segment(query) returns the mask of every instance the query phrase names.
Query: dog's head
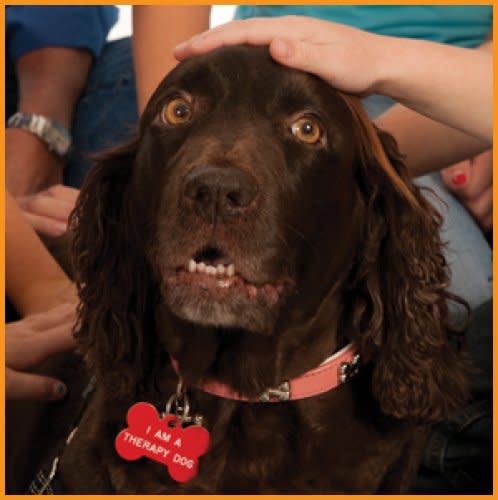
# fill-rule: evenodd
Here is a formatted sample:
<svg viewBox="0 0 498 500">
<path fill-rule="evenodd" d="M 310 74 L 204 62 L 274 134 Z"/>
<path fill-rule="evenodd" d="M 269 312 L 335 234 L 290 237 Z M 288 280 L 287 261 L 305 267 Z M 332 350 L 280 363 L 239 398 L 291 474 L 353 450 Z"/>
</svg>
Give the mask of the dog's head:
<svg viewBox="0 0 498 500">
<path fill-rule="evenodd" d="M 334 350 L 348 338 L 375 361 L 373 392 L 386 414 L 437 419 L 463 397 L 458 357 L 448 348 L 446 297 L 447 274 L 438 233 L 439 217 L 409 181 L 392 138 L 371 125 L 355 98 L 341 94 L 313 76 L 278 66 L 263 48 L 232 47 L 186 61 L 166 77 L 152 97 L 142 117 L 137 140 L 105 155 L 86 179 L 74 217 L 77 224 L 75 250 L 81 301 L 81 343 L 100 375 L 121 369 L 121 380 L 136 384 L 154 350 L 155 310 L 161 306 L 188 323 L 270 337 L 296 331 L 292 344 L 323 342 L 319 349 Z M 334 334 L 323 337 L 323 325 L 329 323 Z"/>
<path fill-rule="evenodd" d="M 140 209 L 147 221 L 154 218 L 154 226 L 146 243 L 150 259 L 165 300 L 173 312 L 188 321 L 231 328 L 241 328 L 270 335 L 287 296 L 298 291 L 321 297 L 342 271 L 358 231 L 350 229 L 355 226 L 354 161 L 353 127 L 347 107 L 338 95 L 330 92 L 323 83 L 302 73 L 286 71 L 274 63 L 263 49 L 224 49 L 199 60 L 188 61 L 166 78 L 152 98 L 143 117 L 142 135 L 136 161 L 144 167 L 134 173 L 133 182 L 147 204 Z"/>
</svg>

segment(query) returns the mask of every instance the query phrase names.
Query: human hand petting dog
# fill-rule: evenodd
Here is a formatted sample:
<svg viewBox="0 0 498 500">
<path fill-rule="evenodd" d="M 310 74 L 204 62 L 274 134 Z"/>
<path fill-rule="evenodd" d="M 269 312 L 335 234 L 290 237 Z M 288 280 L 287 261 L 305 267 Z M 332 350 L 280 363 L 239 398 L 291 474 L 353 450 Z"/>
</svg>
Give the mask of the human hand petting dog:
<svg viewBox="0 0 498 500">
<path fill-rule="evenodd" d="M 60 236 L 67 231 L 67 224 L 68 218 L 75 205 L 79 193 L 78 189 L 58 184 L 50 187 L 45 190 L 33 194 L 17 197 L 16 201 L 33 228 L 38 232 L 47 236 L 55 237 Z"/>
<path fill-rule="evenodd" d="M 75 304 L 66 303 L 53 308 L 46 312 L 28 316 L 21 320 L 6 324 L 6 398 L 12 400 L 19 399 L 42 400 L 57 400 L 63 398 L 67 391 L 66 386 L 59 380 L 28 372 L 29 370 L 51 355 L 70 349 L 75 345 L 71 331 L 75 318 Z"/>
<path fill-rule="evenodd" d="M 493 171 L 492 150 L 489 150 L 468 160 L 463 161 L 441 170 L 441 176 L 443 181 L 446 186 L 460 201 L 474 218 L 485 233 L 492 229 L 493 187 Z"/>
<path fill-rule="evenodd" d="M 335 87 L 353 93 L 370 93 L 375 91 L 375 68 L 371 68 L 375 60 L 371 41 L 382 38 L 363 31 L 327 21 L 297 16 L 286 16 L 275 18 L 257 18 L 240 21 L 234 21 L 204 32 L 177 46 L 173 52 L 179 61 L 195 55 L 203 54 L 221 46 L 238 44 L 269 45 L 270 53 L 275 60 L 282 64 L 315 74 Z M 365 63 L 368 63 L 369 71 L 364 71 Z"/>
<path fill-rule="evenodd" d="M 279 63 L 314 74 L 342 91 L 358 94 L 383 94 L 391 97 L 408 107 L 432 119 L 477 137 L 491 144 L 493 118 L 492 51 L 464 49 L 447 45 L 417 40 L 375 35 L 358 29 L 326 21 L 297 16 L 285 16 L 267 19 L 259 18 L 231 22 L 195 36 L 175 48 L 174 53 L 178 60 L 205 53 L 222 46 L 235 44 L 268 45 L 271 56 Z M 473 113 L 468 110 L 480 110 Z"/>
</svg>

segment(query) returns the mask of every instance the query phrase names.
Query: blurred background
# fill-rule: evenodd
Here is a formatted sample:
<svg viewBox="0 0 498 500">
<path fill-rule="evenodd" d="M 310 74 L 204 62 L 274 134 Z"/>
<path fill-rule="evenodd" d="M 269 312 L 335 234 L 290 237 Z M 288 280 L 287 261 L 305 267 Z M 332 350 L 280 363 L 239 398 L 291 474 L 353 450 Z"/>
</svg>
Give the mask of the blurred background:
<svg viewBox="0 0 498 500">
<path fill-rule="evenodd" d="M 131 5 L 117 5 L 119 12 L 119 17 L 118 21 L 111 30 L 108 36 L 108 40 L 116 40 L 125 37 L 130 36 L 132 31 L 131 9 Z M 210 26 L 214 27 L 227 22 L 231 20 L 235 12 L 236 5 L 214 5 L 211 12 L 211 19 Z"/>
</svg>

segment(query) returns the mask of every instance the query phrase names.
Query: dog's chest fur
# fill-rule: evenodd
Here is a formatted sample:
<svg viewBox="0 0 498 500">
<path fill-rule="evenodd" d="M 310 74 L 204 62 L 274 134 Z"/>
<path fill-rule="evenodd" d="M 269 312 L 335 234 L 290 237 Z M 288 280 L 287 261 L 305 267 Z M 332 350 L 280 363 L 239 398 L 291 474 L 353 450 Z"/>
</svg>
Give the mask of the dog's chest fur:
<svg viewBox="0 0 498 500">
<path fill-rule="evenodd" d="M 380 416 L 374 402 L 366 394 L 359 407 L 369 415 L 369 419 L 361 422 L 351 420 L 351 413 L 358 410 L 358 404 L 352 399 L 359 396 L 365 374 L 331 392 L 315 398 L 285 403 L 244 403 L 221 399 L 196 390 L 192 392 L 194 410 L 203 415 L 211 437 L 211 447 L 201 458 L 198 476 L 183 486 L 170 478 L 165 466 L 144 458 L 131 463 L 121 459 L 114 450 L 114 438 L 125 425 L 126 411 L 135 401 L 110 404 L 105 395 L 97 391 L 81 422 L 75 437 L 62 455 L 59 478 L 65 490 L 86 493 L 201 493 L 304 493 L 311 491 L 318 493 L 364 493 L 370 491 L 403 491 L 408 485 L 418 463 L 418 455 L 414 446 L 420 446 L 423 430 L 414 428 L 412 433 L 407 432 L 407 424 L 394 424 Z M 153 396 L 143 395 L 137 399 L 154 402 L 158 408 L 164 407 L 164 401 L 152 401 Z M 97 413 L 101 415 L 105 406 L 106 418 L 97 424 L 94 418 Z M 82 464 L 92 468 L 83 476 L 77 472 Z M 172 379 L 169 385 L 173 394 L 176 382 Z M 389 470 L 393 463 L 397 463 L 397 470 Z M 356 447 L 362 442 L 362 454 Z M 378 418 L 377 426 L 371 425 Z"/>
</svg>

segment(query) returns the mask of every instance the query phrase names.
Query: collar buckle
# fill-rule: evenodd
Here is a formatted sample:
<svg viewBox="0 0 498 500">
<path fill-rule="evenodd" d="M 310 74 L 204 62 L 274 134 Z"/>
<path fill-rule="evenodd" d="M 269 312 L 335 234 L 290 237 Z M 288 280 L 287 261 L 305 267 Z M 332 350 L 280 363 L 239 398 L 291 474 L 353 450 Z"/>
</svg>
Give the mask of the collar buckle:
<svg viewBox="0 0 498 500">
<path fill-rule="evenodd" d="M 282 401 L 290 401 L 290 385 L 288 381 L 285 381 L 276 388 L 269 388 L 264 391 L 259 397 L 259 402 L 269 402 L 273 400 Z"/>
<path fill-rule="evenodd" d="M 345 383 L 358 374 L 360 367 L 360 355 L 356 353 L 350 362 L 345 362 L 341 363 L 339 370 L 339 378 L 341 383 Z"/>
</svg>

